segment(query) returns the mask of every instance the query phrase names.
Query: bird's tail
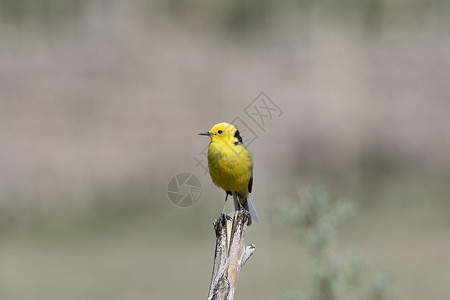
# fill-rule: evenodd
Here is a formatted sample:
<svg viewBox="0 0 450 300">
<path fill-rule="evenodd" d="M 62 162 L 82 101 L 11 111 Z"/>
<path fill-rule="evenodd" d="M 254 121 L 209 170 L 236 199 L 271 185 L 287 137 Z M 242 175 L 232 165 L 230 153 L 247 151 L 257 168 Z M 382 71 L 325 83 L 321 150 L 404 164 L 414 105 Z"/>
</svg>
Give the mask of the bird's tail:
<svg viewBox="0 0 450 300">
<path fill-rule="evenodd" d="M 249 227 L 252 223 L 252 221 L 256 221 L 254 222 L 258 223 L 259 219 L 258 215 L 254 206 L 250 199 L 250 197 L 247 197 L 246 200 L 247 201 L 243 204 L 242 205 L 250 214 L 249 219 L 247 224 Z M 239 210 L 241 209 L 240 206 L 241 206 L 236 198 L 234 198 L 234 202 L 235 210 Z"/>
</svg>

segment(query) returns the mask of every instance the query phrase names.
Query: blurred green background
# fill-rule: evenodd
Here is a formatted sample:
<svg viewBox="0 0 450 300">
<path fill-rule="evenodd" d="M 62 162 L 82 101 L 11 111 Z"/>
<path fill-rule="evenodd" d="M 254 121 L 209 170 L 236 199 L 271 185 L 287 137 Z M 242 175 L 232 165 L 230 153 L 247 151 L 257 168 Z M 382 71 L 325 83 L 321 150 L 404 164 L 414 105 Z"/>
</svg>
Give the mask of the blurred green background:
<svg viewBox="0 0 450 300">
<path fill-rule="evenodd" d="M 298 187 L 311 184 L 324 186 L 333 198 L 349 197 L 360 202 L 359 214 L 342 225 L 335 253 L 357 249 L 368 257 L 373 272 L 387 271 L 395 275 L 395 291 L 399 299 L 449 299 L 450 295 L 450 63 L 450 2 L 441 0 L 321 0 L 161 1 L 139 0 L 0 0 L 0 299 L 199 299 L 207 297 L 215 243 L 212 223 L 219 214 L 224 195 L 193 161 L 209 141 L 195 134 L 210 129 L 213 124 L 240 116 L 259 136 L 250 146 L 255 160 L 253 201 L 260 215 L 260 223 L 250 227 L 246 239 L 258 247 L 241 274 L 237 295 L 241 299 L 280 299 L 287 290 L 307 287 L 307 259 L 290 228 L 275 219 L 274 208 L 285 197 L 295 197 Z M 201 198 L 194 206 L 182 209 L 171 204 L 166 195 L 167 184 L 175 173 L 191 172 L 200 179 L 203 190 Z M 284 111 L 261 131 L 245 114 L 244 109 L 262 90 Z"/>
</svg>

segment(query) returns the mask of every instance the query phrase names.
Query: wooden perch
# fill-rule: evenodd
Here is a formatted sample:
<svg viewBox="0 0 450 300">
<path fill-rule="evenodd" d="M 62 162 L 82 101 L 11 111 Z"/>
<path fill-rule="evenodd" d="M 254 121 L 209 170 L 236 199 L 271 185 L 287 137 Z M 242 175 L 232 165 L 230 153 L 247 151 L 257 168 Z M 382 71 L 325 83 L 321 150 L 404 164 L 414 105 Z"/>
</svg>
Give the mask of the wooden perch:
<svg viewBox="0 0 450 300">
<path fill-rule="evenodd" d="M 248 220 L 248 213 L 241 210 L 235 212 L 233 217 L 223 214 L 215 221 L 214 226 L 216 234 L 216 243 L 214 263 L 208 300 L 233 300 L 240 272 L 243 266 L 255 250 L 255 246 L 252 244 L 245 246 L 244 242 L 246 225 Z"/>
</svg>

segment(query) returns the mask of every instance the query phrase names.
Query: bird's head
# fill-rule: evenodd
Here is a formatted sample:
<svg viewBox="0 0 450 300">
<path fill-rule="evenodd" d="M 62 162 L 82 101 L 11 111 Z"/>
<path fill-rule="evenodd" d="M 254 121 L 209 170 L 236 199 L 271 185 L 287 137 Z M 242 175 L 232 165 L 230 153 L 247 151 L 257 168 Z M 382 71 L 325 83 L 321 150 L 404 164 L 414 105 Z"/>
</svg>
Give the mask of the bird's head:
<svg viewBox="0 0 450 300">
<path fill-rule="evenodd" d="M 239 132 L 232 124 L 226 123 L 219 123 L 215 125 L 214 125 L 210 131 L 206 132 L 199 133 L 199 135 L 203 135 L 208 136 L 210 137 L 212 142 L 228 142 L 232 143 L 237 139 L 241 141 L 239 142 L 243 142 L 239 134 Z"/>
</svg>

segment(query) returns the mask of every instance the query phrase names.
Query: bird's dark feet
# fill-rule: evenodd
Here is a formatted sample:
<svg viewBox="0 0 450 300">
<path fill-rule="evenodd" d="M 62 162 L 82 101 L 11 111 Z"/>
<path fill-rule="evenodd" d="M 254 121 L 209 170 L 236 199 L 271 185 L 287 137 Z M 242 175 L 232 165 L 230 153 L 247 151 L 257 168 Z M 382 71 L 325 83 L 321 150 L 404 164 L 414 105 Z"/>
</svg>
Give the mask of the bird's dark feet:
<svg viewBox="0 0 450 300">
<path fill-rule="evenodd" d="M 250 226 L 252 222 L 251 219 L 251 215 L 249 211 L 245 206 L 244 204 L 243 206 L 239 200 L 239 210 L 243 211 L 243 212 L 246 216 L 248 220 L 247 222 L 247 226 Z"/>
</svg>

